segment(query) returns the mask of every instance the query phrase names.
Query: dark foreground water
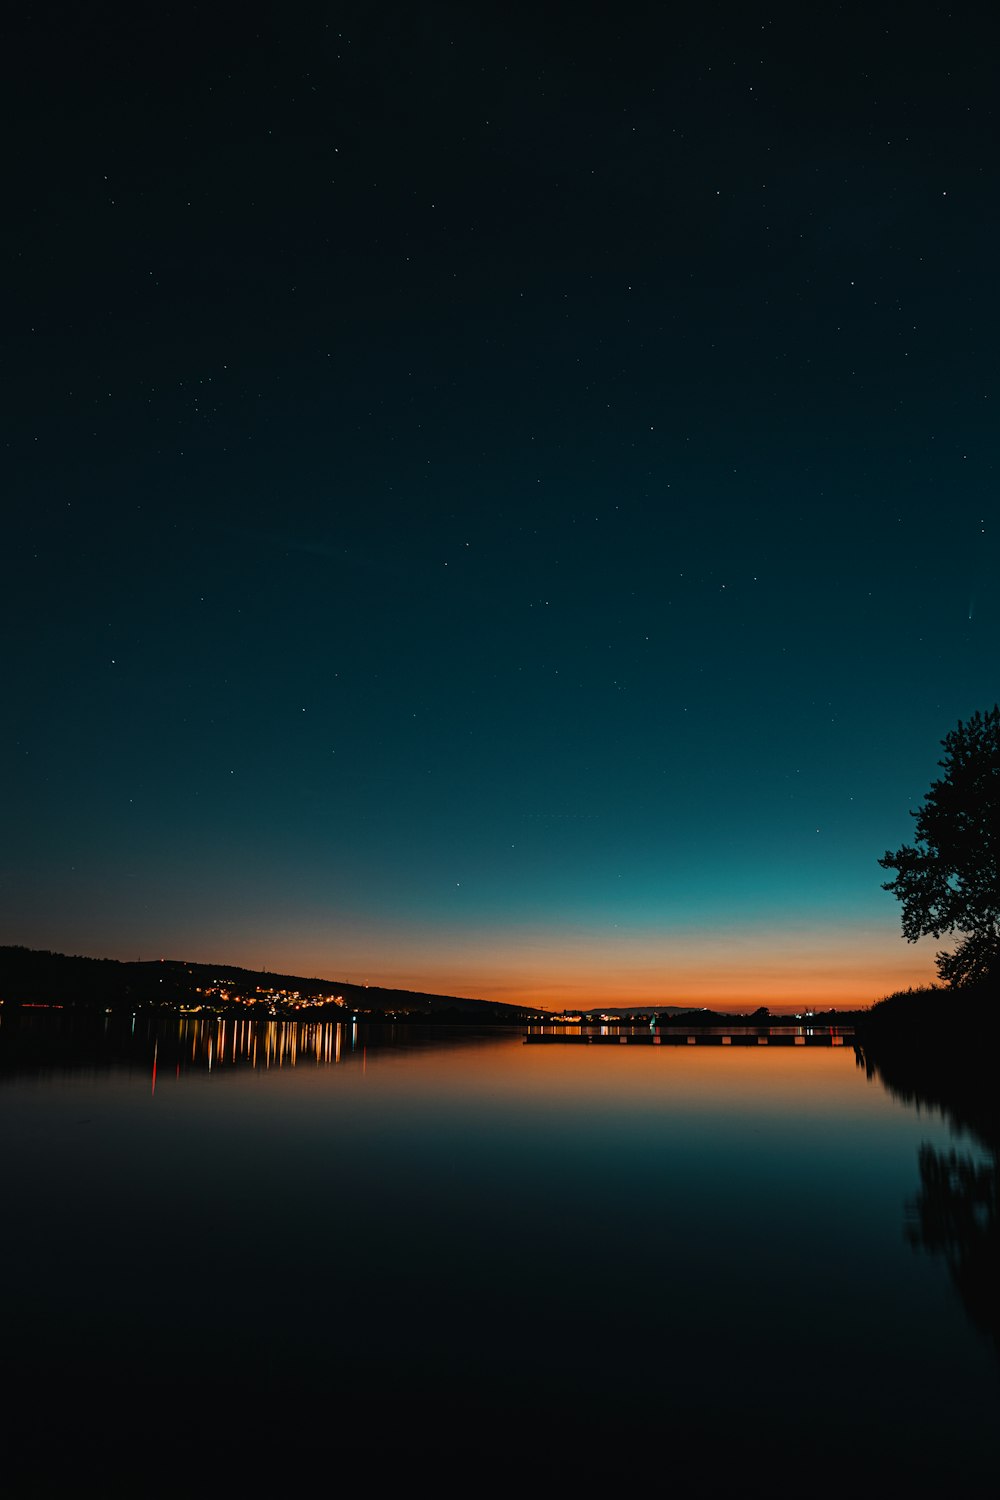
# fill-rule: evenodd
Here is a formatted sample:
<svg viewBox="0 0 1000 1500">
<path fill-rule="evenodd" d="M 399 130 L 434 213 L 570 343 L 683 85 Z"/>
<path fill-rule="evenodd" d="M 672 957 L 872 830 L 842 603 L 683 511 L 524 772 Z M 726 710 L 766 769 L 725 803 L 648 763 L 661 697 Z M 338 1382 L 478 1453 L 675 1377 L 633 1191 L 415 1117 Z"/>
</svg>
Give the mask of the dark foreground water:
<svg viewBox="0 0 1000 1500">
<path fill-rule="evenodd" d="M 457 1492 L 595 1481 L 691 1494 L 990 1494 L 997 1482 L 998 1359 L 988 1326 L 962 1289 L 961 1225 L 934 1251 L 920 1246 L 929 1159 L 956 1162 L 996 1186 L 989 1142 L 957 1134 L 942 1114 L 899 1102 L 843 1048 L 529 1047 L 514 1033 L 79 1017 L 6 1009 L 0 1012 L 0 1135 L 3 1175 L 4 1473 L 13 1494 L 50 1494 L 62 1483 L 122 1494 L 309 1490 L 318 1464 L 327 1490 L 351 1479 Z M 973 1235 L 990 1207 L 970 1209 Z"/>
</svg>

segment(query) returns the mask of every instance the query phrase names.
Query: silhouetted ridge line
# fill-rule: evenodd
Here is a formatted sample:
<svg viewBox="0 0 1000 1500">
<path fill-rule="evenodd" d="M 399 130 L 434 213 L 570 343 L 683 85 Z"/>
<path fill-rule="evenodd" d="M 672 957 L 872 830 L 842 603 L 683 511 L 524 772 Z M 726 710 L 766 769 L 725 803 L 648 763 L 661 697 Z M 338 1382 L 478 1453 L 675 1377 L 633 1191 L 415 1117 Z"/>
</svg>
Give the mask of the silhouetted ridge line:
<svg viewBox="0 0 1000 1500">
<path fill-rule="evenodd" d="M 236 1009 L 315 1018 L 325 1011 L 434 1021 L 489 1021 L 516 1025 L 542 1014 L 529 1008 L 473 998 L 355 984 L 343 981 L 247 969 L 239 966 L 178 960 L 131 961 L 75 956 L 17 946 L 0 947 L 0 1002 L 106 1008 L 175 1008 L 212 1011 Z"/>
</svg>

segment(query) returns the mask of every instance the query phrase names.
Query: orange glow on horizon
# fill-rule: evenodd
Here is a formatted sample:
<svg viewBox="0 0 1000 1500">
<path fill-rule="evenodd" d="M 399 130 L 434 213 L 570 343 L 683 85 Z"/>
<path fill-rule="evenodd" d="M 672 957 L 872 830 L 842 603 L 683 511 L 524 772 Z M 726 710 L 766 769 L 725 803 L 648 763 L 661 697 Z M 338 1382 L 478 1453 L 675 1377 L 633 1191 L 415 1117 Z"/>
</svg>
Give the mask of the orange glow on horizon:
<svg viewBox="0 0 1000 1500">
<path fill-rule="evenodd" d="M 573 925 L 502 928 L 435 928 L 402 923 L 391 926 L 349 925 L 320 932 L 305 920 L 290 930 L 268 933 L 264 952 L 261 937 L 236 926 L 217 931 L 209 952 L 199 931 L 176 931 L 166 938 L 168 949 L 183 958 L 323 981 L 481 999 L 549 1011 L 626 1007 L 690 1006 L 745 1013 L 764 1005 L 777 1015 L 807 1009 L 868 1007 L 891 992 L 933 984 L 935 940 L 908 945 L 888 915 L 885 921 L 815 922 L 770 931 L 749 924 L 670 931 L 639 924 L 630 930 Z M 91 949 L 96 958 L 114 954 L 114 940 Z"/>
<path fill-rule="evenodd" d="M 522 943 L 513 935 L 505 942 L 464 933 L 436 937 L 399 933 L 389 941 L 372 941 L 369 961 L 358 967 L 355 955 L 318 953 L 288 955 L 289 971 L 353 983 L 483 999 L 553 1011 L 615 1007 L 695 1006 L 742 1013 L 764 1005 L 778 1014 L 810 1009 L 867 1007 L 893 991 L 934 983 L 933 945 L 907 946 L 894 931 L 858 928 L 837 932 L 815 928 L 776 935 L 752 930 L 733 933 L 702 933 L 669 940 L 643 933 L 627 937 L 585 933 L 528 935 Z"/>
</svg>

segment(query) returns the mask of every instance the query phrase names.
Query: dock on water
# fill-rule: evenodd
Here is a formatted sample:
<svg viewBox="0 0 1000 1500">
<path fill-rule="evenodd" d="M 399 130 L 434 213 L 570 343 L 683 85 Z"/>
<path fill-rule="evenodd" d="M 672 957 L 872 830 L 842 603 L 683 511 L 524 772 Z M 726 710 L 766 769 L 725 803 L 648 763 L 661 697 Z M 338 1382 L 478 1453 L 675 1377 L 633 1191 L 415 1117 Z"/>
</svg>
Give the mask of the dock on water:
<svg viewBox="0 0 1000 1500">
<path fill-rule="evenodd" d="M 655 1031 L 586 1031 L 567 1029 L 528 1030 L 524 1037 L 525 1044 L 535 1045 L 562 1044 L 585 1045 L 676 1046 L 774 1046 L 837 1047 L 853 1044 L 854 1031 L 825 1029 L 807 1030 L 776 1029 L 771 1031 L 745 1030 L 693 1030 L 671 1028 Z"/>
</svg>

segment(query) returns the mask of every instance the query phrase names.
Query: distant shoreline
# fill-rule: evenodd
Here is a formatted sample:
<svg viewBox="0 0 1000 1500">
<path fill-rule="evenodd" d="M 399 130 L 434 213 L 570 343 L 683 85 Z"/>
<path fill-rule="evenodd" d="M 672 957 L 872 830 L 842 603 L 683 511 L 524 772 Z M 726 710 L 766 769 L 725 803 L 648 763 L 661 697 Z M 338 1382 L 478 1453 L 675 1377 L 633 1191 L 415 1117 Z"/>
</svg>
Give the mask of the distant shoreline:
<svg viewBox="0 0 1000 1500">
<path fill-rule="evenodd" d="M 170 1012 L 181 1015 L 247 1015 L 265 1018 L 320 1020 L 353 1017 L 374 1021 L 475 1023 L 489 1025 L 655 1025 L 660 1028 L 808 1025 L 857 1028 L 859 1034 L 884 1035 L 890 1030 L 919 1027 L 932 1018 L 938 1025 L 968 1014 L 971 1007 L 994 1012 L 996 996 L 930 987 L 898 993 L 865 1007 L 773 1011 L 763 1005 L 750 1012 L 668 1004 L 647 1007 L 611 1005 L 555 1012 L 532 1006 L 246 969 L 239 966 L 170 959 L 133 961 L 75 956 L 17 946 L 0 946 L 0 1004 L 78 1009 Z"/>
</svg>

